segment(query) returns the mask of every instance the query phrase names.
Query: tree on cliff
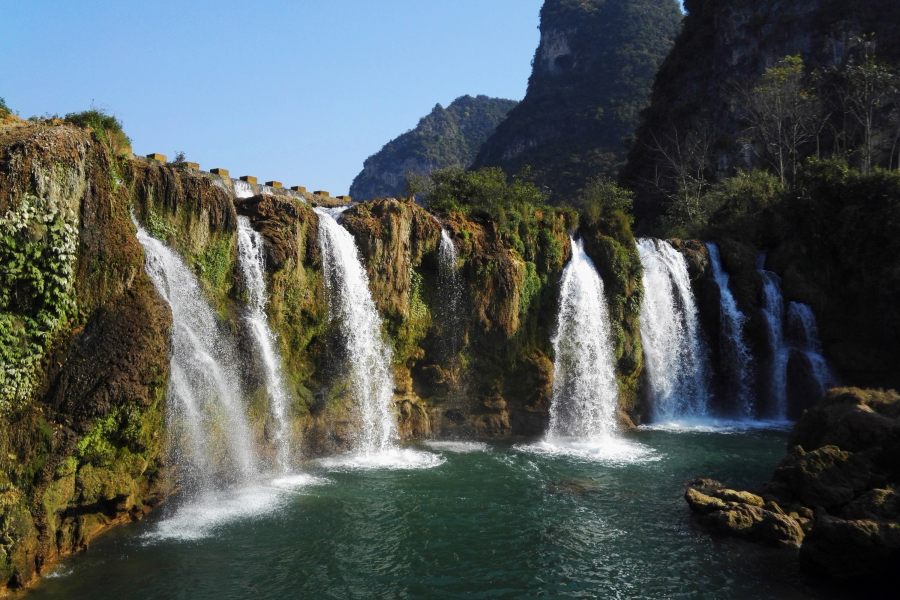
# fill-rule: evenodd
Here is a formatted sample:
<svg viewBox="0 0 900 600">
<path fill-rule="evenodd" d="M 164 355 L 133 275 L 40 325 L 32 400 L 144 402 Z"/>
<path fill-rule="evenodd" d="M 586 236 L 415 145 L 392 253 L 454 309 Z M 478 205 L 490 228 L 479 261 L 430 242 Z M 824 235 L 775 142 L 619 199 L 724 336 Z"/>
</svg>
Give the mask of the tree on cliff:
<svg viewBox="0 0 900 600">
<path fill-rule="evenodd" d="M 860 168 L 865 173 L 870 172 L 874 165 L 875 139 L 880 128 L 890 115 L 890 111 L 885 109 L 890 106 L 900 84 L 897 73 L 889 67 L 879 62 L 873 52 L 873 43 L 871 39 L 859 39 L 860 49 L 858 61 L 835 74 L 837 95 L 844 113 L 848 117 L 851 124 L 859 130 L 858 135 L 861 139 L 860 146 Z M 891 163 L 893 159 L 893 146 L 892 148 Z"/>
<path fill-rule="evenodd" d="M 803 59 L 799 56 L 788 56 L 766 71 L 758 83 L 749 88 L 743 88 L 738 91 L 739 101 L 746 114 L 749 125 L 743 136 L 743 141 L 758 156 L 771 166 L 783 184 L 796 176 L 804 147 L 816 138 L 823 125 L 821 101 L 805 86 Z"/>
<path fill-rule="evenodd" d="M 641 111 L 648 102 L 654 75 L 671 47 L 683 16 L 675 0 L 546 0 L 541 12 L 541 42 L 536 52 L 526 97 L 484 145 L 475 162 L 476 167 L 499 166 L 509 174 L 519 173 L 526 164 L 532 168 L 531 180 L 553 192 L 552 202 L 577 204 L 586 182 L 599 174 L 616 175 L 623 163 Z"/>
</svg>

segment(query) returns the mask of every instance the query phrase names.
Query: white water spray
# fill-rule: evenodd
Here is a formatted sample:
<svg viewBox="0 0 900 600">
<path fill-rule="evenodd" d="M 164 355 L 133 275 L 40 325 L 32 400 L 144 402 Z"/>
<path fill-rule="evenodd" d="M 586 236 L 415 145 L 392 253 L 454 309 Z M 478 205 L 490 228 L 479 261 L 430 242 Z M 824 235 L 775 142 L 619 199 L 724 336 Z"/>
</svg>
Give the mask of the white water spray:
<svg viewBox="0 0 900 600">
<path fill-rule="evenodd" d="M 788 333 L 793 344 L 797 349 L 805 354 L 812 367 L 814 376 L 818 385 L 820 395 L 824 395 L 829 386 L 838 385 L 838 380 L 824 356 L 816 319 L 811 307 L 805 304 L 791 302 L 788 311 Z"/>
<path fill-rule="evenodd" d="M 760 256 L 758 268 L 763 280 L 762 311 L 766 324 L 767 334 L 771 355 L 769 367 L 769 396 L 774 406 L 771 411 L 776 419 L 784 420 L 787 416 L 787 369 L 790 351 L 785 342 L 784 329 L 785 308 L 782 294 L 781 279 L 776 273 L 764 269 L 765 255 Z"/>
<path fill-rule="evenodd" d="M 643 280 L 644 298 L 641 314 L 641 335 L 653 406 L 653 416 L 656 421 L 669 421 L 680 418 L 702 417 L 707 414 L 710 394 L 707 384 L 710 370 L 707 348 L 701 337 L 698 314 L 685 258 L 666 241 L 654 239 L 639 239 L 638 248 L 644 270 Z"/>
<path fill-rule="evenodd" d="M 336 221 L 343 209 L 328 209 L 314 208 L 319 217 L 319 237 L 326 283 L 330 294 L 331 319 L 339 323 L 346 344 L 347 364 L 352 393 L 360 412 L 356 449 L 367 455 L 390 450 L 398 436 L 391 405 L 394 387 L 391 371 L 392 351 L 382 338 L 381 321 L 368 285 L 368 278 L 352 235 Z"/>
<path fill-rule="evenodd" d="M 462 316 L 463 286 L 459 273 L 457 249 L 449 232 L 442 228 L 439 252 L 439 281 L 442 303 L 443 337 L 445 345 L 445 351 L 448 357 L 454 356 L 459 349 L 460 338 L 463 328 Z"/>
<path fill-rule="evenodd" d="M 563 272 L 557 330 L 553 343 L 556 354 L 549 439 L 575 439 L 581 441 L 602 441 L 613 436 L 616 429 L 616 410 L 618 402 L 618 389 L 613 366 L 613 352 L 608 312 L 604 295 L 603 283 L 592 262 L 585 252 L 581 241 L 572 240 L 572 259 Z"/>
<path fill-rule="evenodd" d="M 253 197 L 255 193 L 250 183 L 240 180 L 232 180 L 235 197 L 241 199 Z"/>
<path fill-rule="evenodd" d="M 276 460 L 281 472 L 289 471 L 290 444 L 289 423 L 286 415 L 289 399 L 282 371 L 282 359 L 276 347 L 277 339 L 269 325 L 266 310 L 268 300 L 265 279 L 265 260 L 263 240 L 261 235 L 253 229 L 248 218 L 244 216 L 239 216 L 238 242 L 239 262 L 249 296 L 249 309 L 246 320 L 265 367 L 265 382 L 270 404 L 269 408 L 275 423 L 273 440 L 276 450 Z"/>
<path fill-rule="evenodd" d="M 752 356 L 744 337 L 744 327 L 747 319 L 740 311 L 729 287 L 730 278 L 723 267 L 718 247 L 713 243 L 708 243 L 707 247 L 710 255 L 714 278 L 720 289 L 720 347 L 724 365 L 729 374 L 730 391 L 736 396 L 743 418 L 750 418 L 752 414 L 752 377 L 751 366 Z"/>
<path fill-rule="evenodd" d="M 170 306 L 173 317 L 171 336 L 171 375 L 167 395 L 167 416 L 170 428 L 180 440 L 175 450 L 177 458 L 183 458 L 198 476 L 202 485 L 215 485 L 219 480 L 234 483 L 247 482 L 255 477 L 257 468 L 234 360 L 235 353 L 230 340 L 220 332 L 215 314 L 205 297 L 195 276 L 178 255 L 136 223 L 137 236 L 146 254 L 146 270 L 158 291 Z"/>
</svg>

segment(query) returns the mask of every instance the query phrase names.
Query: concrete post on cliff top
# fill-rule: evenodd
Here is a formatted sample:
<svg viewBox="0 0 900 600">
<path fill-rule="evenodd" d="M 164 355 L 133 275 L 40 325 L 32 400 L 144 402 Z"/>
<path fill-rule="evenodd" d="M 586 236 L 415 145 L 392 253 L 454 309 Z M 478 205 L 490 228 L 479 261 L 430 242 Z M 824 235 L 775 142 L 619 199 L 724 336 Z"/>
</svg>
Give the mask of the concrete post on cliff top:
<svg viewBox="0 0 900 600">
<path fill-rule="evenodd" d="M 301 193 L 306 193 L 307 191 L 308 190 L 304 187 L 300 186 L 292 186 L 290 189 L 293 191 Z"/>
<path fill-rule="evenodd" d="M 276 181 L 269 181 L 264 185 L 277 189 L 281 189 L 284 185 L 280 182 Z"/>
<path fill-rule="evenodd" d="M 337 199 L 341 200 L 348 203 L 352 202 L 352 198 L 348 196 L 338 196 Z"/>
<path fill-rule="evenodd" d="M 255 177 L 247 175 L 240 177 L 240 180 L 252 184 L 257 184 L 259 180 Z"/>
<path fill-rule="evenodd" d="M 330 196 L 329 192 L 320 190 L 321 191 L 316 191 L 312 193 L 317 196 L 330 197 Z"/>
<path fill-rule="evenodd" d="M 217 168 L 213 168 L 215 169 L 211 169 L 210 173 L 217 175 L 223 178 L 229 178 L 229 171 L 225 169 Z"/>
<path fill-rule="evenodd" d="M 147 159 L 157 161 L 162 163 L 166 163 L 168 158 L 164 155 L 157 153 L 151 153 L 146 156 Z"/>
</svg>

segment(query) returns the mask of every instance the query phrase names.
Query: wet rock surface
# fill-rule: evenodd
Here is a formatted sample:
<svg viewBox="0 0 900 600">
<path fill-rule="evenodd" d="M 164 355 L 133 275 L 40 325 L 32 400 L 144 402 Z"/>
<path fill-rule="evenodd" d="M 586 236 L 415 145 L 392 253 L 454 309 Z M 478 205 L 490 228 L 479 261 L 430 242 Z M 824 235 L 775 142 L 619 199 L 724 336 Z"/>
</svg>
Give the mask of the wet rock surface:
<svg viewBox="0 0 900 600">
<path fill-rule="evenodd" d="M 900 564 L 900 504 L 897 449 L 900 444 L 900 396 L 896 393 L 845 388 L 832 390 L 800 419 L 790 435 L 788 454 L 777 467 L 770 481 L 763 483 L 751 493 L 727 489 L 717 481 L 700 479 L 689 482 L 684 498 L 700 524 L 713 532 L 778 546 L 800 545 L 801 566 L 805 572 L 817 578 L 870 584 L 889 581 Z"/>
</svg>

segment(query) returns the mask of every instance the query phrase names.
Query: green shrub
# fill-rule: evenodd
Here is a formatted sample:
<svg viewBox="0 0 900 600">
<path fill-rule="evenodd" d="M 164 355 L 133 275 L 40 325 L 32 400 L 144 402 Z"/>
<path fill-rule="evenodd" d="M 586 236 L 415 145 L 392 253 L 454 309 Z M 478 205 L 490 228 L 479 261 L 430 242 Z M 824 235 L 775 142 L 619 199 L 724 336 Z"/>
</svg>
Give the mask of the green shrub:
<svg viewBox="0 0 900 600">
<path fill-rule="evenodd" d="M 546 204 L 546 196 L 535 184 L 525 181 L 526 173 L 521 174 L 509 180 L 501 168 L 487 168 L 474 171 L 466 171 L 460 168 L 453 168 L 433 172 L 429 181 L 419 184 L 419 188 L 423 193 L 425 203 L 432 210 L 447 212 L 457 211 L 476 217 L 487 217 L 497 222 L 501 231 L 515 231 L 519 223 L 524 220 L 524 215 Z"/>
<path fill-rule="evenodd" d="M 96 137 L 107 145 L 115 156 L 131 146 L 131 139 L 124 133 L 122 123 L 113 115 L 107 114 L 103 109 L 91 108 L 90 110 L 78 113 L 68 113 L 64 120 L 80 127 L 92 129 Z"/>
<path fill-rule="evenodd" d="M 7 105 L 4 98 L 0 96 L 0 117 L 4 117 L 10 115 L 11 111 Z"/>
<path fill-rule="evenodd" d="M 632 210 L 634 197 L 633 192 L 621 188 L 606 176 L 599 176 L 589 182 L 582 195 L 584 209 L 583 212 L 585 223 L 591 225 L 613 218 L 614 213 L 619 212 L 627 217 L 629 224 L 633 224 L 633 218 L 630 214 Z"/>
</svg>

